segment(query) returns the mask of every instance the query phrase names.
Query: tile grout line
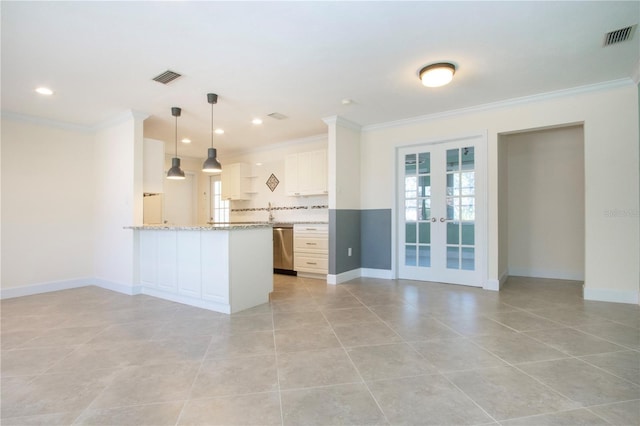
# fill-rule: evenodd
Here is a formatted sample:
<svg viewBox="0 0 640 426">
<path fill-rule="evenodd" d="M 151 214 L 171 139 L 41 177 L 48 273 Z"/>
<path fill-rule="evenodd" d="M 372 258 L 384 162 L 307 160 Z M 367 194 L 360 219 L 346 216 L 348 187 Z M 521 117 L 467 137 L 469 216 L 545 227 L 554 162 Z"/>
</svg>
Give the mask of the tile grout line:
<svg viewBox="0 0 640 426">
<path fill-rule="evenodd" d="M 282 401 L 282 390 L 280 382 L 280 377 L 279 364 L 278 351 L 276 339 L 275 317 L 275 312 L 271 308 L 272 329 L 273 327 L 272 334 L 274 346 L 274 351 L 276 372 L 276 376 L 278 389 L 278 397 L 280 413 L 281 425 L 284 426 L 284 413 Z"/>
<path fill-rule="evenodd" d="M 320 311 L 323 316 L 328 323 L 331 330 L 335 337 L 338 341 L 343 351 L 349 360 L 353 369 L 357 373 L 360 378 L 361 382 L 365 387 L 371 398 L 372 398 L 385 421 L 387 425 L 391 424 L 380 404 L 373 394 L 371 390 L 362 376 L 359 370 L 353 361 L 347 349 L 339 338 L 334 329 L 332 324 L 328 320 L 325 315 L 323 311 Z M 350 292 L 347 287 L 347 291 L 360 302 L 363 303 L 357 297 Z"/>
<path fill-rule="evenodd" d="M 186 398 L 181 409 L 179 414 L 176 419 L 175 426 L 179 424 L 182 417 L 184 413 L 184 411 L 188 404 L 191 399 L 194 386 L 198 379 L 202 370 L 210 348 L 213 343 L 213 335 L 212 333 L 208 346 L 203 355 L 198 369 L 195 375 Z"/>
</svg>

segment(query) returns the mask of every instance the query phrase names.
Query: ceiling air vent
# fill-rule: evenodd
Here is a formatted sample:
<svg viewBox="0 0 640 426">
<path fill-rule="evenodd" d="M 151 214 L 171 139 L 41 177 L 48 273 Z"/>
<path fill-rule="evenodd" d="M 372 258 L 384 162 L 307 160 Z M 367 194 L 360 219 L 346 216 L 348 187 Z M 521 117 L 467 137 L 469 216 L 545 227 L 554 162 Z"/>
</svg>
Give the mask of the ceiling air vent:
<svg viewBox="0 0 640 426">
<path fill-rule="evenodd" d="M 181 74 L 168 70 L 164 72 L 153 78 L 153 80 L 163 84 L 167 84 L 176 79 L 182 76 L 181 75 Z"/>
<path fill-rule="evenodd" d="M 633 34 L 637 24 L 631 26 L 612 31 L 605 34 L 603 46 L 607 46 L 629 40 L 633 37 Z"/>
<path fill-rule="evenodd" d="M 268 114 L 269 117 L 279 120 L 283 120 L 289 118 L 285 115 L 277 112 L 272 113 Z"/>
</svg>

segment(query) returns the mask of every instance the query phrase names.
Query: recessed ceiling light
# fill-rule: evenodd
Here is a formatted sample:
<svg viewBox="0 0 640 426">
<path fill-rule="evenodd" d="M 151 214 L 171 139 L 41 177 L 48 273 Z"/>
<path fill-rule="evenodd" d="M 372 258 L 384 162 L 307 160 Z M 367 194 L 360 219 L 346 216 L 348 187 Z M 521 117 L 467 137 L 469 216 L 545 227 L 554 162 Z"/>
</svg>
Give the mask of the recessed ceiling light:
<svg viewBox="0 0 640 426">
<path fill-rule="evenodd" d="M 342 105 L 349 105 L 353 104 L 354 101 L 352 99 L 346 98 L 341 101 Z"/>
<path fill-rule="evenodd" d="M 225 133 L 225 131 L 223 129 L 219 128 L 217 130 L 216 128 L 214 132 L 217 133 L 215 134 L 221 135 Z"/>
<path fill-rule="evenodd" d="M 187 144 L 191 143 L 191 140 L 187 138 L 184 138 L 180 141 L 183 143 Z"/>
<path fill-rule="evenodd" d="M 432 64 L 425 67 L 420 70 L 419 75 L 423 85 L 430 87 L 438 87 L 443 86 L 451 82 L 456 69 L 454 65 L 450 63 L 435 63 L 437 64 Z"/>
<path fill-rule="evenodd" d="M 262 119 L 258 118 L 254 118 L 252 121 L 252 124 L 257 125 L 259 125 L 263 123 Z"/>
<path fill-rule="evenodd" d="M 258 162 L 254 164 L 257 166 L 261 166 L 264 164 L 260 162 Z"/>
<path fill-rule="evenodd" d="M 36 92 L 42 95 L 46 95 L 48 96 L 53 94 L 54 92 L 50 89 L 46 87 L 39 87 L 35 89 Z"/>
</svg>

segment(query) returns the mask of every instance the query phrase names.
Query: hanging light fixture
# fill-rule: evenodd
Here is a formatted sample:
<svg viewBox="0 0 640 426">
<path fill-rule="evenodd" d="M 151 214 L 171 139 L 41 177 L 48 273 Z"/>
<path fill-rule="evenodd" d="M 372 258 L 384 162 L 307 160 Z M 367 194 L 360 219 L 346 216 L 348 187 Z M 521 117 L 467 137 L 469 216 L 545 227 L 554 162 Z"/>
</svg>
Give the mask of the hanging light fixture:
<svg viewBox="0 0 640 426">
<path fill-rule="evenodd" d="M 448 63 L 437 63 L 426 66 L 420 70 L 419 75 L 423 85 L 430 87 L 438 87 L 443 86 L 451 82 L 456 70 L 455 65 Z"/>
<path fill-rule="evenodd" d="M 218 173 L 222 171 L 222 167 L 217 158 L 217 150 L 213 146 L 214 139 L 213 116 L 213 105 L 217 103 L 218 94 L 208 93 L 207 96 L 208 103 L 211 104 L 211 146 L 208 150 L 208 154 L 207 158 L 203 164 L 202 172 L 211 173 Z"/>
<path fill-rule="evenodd" d="M 170 179 L 180 180 L 185 179 L 185 173 L 181 170 L 180 165 L 180 159 L 177 155 L 177 145 L 178 141 L 177 130 L 177 124 L 178 118 L 181 114 L 181 108 L 177 107 L 172 107 L 171 110 L 172 115 L 175 117 L 175 156 L 172 160 L 172 167 L 168 170 L 167 174 L 167 178 Z"/>
</svg>

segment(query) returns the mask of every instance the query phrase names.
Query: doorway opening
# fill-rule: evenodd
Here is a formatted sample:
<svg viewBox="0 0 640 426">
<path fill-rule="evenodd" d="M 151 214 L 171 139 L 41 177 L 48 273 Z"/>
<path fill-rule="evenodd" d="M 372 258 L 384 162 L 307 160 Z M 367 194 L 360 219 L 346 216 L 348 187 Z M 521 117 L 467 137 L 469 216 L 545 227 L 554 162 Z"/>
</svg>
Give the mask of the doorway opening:
<svg viewBox="0 0 640 426">
<path fill-rule="evenodd" d="M 584 130 L 582 124 L 572 124 L 566 126 L 523 131 L 498 135 L 498 187 L 499 269 L 501 285 L 510 276 L 514 276 L 579 281 L 584 281 L 585 260 L 585 186 L 584 163 Z"/>
</svg>

